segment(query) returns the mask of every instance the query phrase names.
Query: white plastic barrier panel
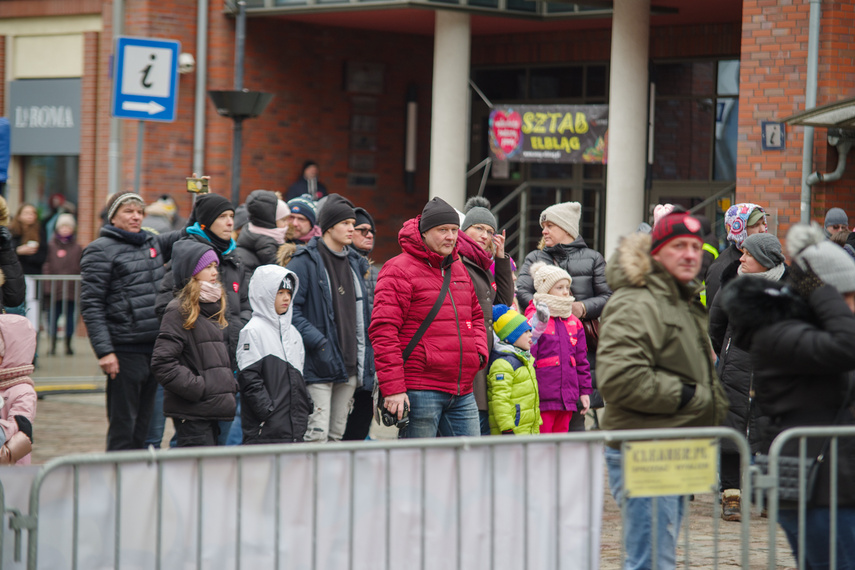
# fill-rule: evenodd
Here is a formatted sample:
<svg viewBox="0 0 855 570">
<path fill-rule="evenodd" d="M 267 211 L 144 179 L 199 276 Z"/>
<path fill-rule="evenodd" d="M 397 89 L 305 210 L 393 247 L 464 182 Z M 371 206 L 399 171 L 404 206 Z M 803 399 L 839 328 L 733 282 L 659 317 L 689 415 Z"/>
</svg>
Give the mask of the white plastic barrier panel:
<svg viewBox="0 0 855 570">
<path fill-rule="evenodd" d="M 109 458 L 135 454 L 118 454 L 52 467 L 44 476 L 38 496 L 37 567 L 54 570 L 66 568 L 99 569 L 200 568 L 208 569 L 275 568 L 316 570 L 441 569 L 517 570 L 524 568 L 564 570 L 598 568 L 604 480 L 601 442 L 527 438 L 504 439 L 497 445 L 480 441 L 421 447 L 394 445 L 277 446 L 245 448 L 237 452 L 157 452 L 151 461 Z"/>
</svg>

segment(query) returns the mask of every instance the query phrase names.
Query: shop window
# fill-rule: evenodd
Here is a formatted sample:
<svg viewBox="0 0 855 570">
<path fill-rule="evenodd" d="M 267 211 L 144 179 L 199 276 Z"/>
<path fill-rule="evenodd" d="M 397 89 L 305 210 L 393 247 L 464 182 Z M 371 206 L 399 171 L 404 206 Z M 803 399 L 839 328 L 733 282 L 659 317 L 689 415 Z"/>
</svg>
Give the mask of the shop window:
<svg viewBox="0 0 855 570">
<path fill-rule="evenodd" d="M 606 65 L 589 65 L 586 70 L 586 93 L 587 97 L 600 97 L 605 98 L 607 94 L 607 83 L 608 75 Z"/>
<path fill-rule="evenodd" d="M 713 121 L 713 100 L 683 100 L 657 100 L 655 108 L 653 179 L 669 180 L 709 180 Z"/>
<path fill-rule="evenodd" d="M 677 62 L 661 63 L 654 65 L 652 78 L 656 84 L 656 97 L 673 96 L 708 96 L 715 93 L 716 81 L 716 64 L 712 61 L 702 61 L 698 62 Z"/>
<path fill-rule="evenodd" d="M 41 217 L 50 211 L 50 197 L 56 194 L 63 195 L 66 201 L 78 205 L 78 184 L 79 156 L 22 156 L 23 176 L 23 201 L 36 205 Z"/>
<path fill-rule="evenodd" d="M 473 73 L 473 80 L 478 87 L 490 101 L 513 100 L 521 100 L 526 98 L 526 68 L 487 69 L 478 70 Z"/>
<path fill-rule="evenodd" d="M 579 98 L 583 96 L 584 82 L 584 70 L 580 65 L 571 67 L 545 68 L 536 68 L 531 70 L 530 83 L 530 99 L 560 99 Z"/>
</svg>

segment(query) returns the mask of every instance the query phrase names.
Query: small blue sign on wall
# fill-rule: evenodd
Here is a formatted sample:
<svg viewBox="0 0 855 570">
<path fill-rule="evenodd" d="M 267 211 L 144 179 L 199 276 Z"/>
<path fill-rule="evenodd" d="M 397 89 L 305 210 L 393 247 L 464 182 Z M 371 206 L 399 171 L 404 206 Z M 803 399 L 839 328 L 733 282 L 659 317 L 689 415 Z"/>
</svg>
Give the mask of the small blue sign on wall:
<svg viewBox="0 0 855 570">
<path fill-rule="evenodd" d="M 781 150 L 785 149 L 786 138 L 785 123 L 769 121 L 761 121 L 762 131 L 762 150 Z"/>
<path fill-rule="evenodd" d="M 127 37 L 119 37 L 116 41 L 114 64 L 112 116 L 120 118 L 170 122 L 175 121 L 178 89 L 178 56 L 180 52 L 180 41 Z"/>
</svg>

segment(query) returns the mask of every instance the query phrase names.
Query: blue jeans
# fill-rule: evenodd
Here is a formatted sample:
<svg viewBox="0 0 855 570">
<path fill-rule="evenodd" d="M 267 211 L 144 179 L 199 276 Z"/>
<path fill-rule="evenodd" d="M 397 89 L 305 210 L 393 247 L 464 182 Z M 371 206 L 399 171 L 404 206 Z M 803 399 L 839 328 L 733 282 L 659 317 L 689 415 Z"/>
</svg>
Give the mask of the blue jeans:
<svg viewBox="0 0 855 570">
<path fill-rule="evenodd" d="M 666 496 L 666 497 L 626 499 L 626 517 L 623 521 L 623 528 L 625 556 L 624 570 L 652 569 L 652 515 L 654 500 L 657 507 L 657 570 L 667 570 L 676 568 L 676 545 L 683 514 L 683 498 L 679 496 Z M 624 498 L 622 462 L 621 451 L 606 447 L 605 458 L 608 471 L 610 489 L 615 500 L 620 506 Z"/>
<path fill-rule="evenodd" d="M 157 449 L 161 448 L 163 436 L 165 428 L 165 418 L 163 411 L 164 390 L 161 384 L 157 384 L 154 406 L 145 442 L 145 447 L 153 446 Z"/>
<path fill-rule="evenodd" d="M 410 404 L 409 420 L 409 426 L 399 432 L 399 438 L 423 438 L 461 436 L 480 436 L 480 428 L 479 413 L 473 393 L 457 396 L 443 392 L 428 390 L 413 390 L 407 392 Z"/>
<path fill-rule="evenodd" d="M 806 512 L 805 557 L 806 566 L 811 570 L 823 570 L 829 568 L 829 558 L 830 512 L 828 508 L 809 508 Z M 837 523 L 837 552 L 836 569 L 841 570 L 850 570 L 855 569 L 855 508 L 838 508 Z M 794 555 L 798 560 L 798 510 L 792 509 L 778 511 L 778 522 L 783 529 L 791 546 Z"/>
</svg>

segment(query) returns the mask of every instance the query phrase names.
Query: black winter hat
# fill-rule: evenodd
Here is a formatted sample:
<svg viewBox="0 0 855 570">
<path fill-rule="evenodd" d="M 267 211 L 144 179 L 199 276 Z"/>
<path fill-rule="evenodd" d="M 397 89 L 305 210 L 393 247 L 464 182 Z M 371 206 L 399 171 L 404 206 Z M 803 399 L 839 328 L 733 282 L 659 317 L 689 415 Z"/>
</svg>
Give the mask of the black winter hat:
<svg viewBox="0 0 855 570">
<path fill-rule="evenodd" d="M 355 227 L 366 223 L 370 225 L 372 232 L 376 230 L 374 221 L 371 215 L 364 208 L 360 207 L 357 207 L 353 209 L 356 215 Z"/>
<path fill-rule="evenodd" d="M 218 217 L 224 212 L 235 209 L 231 202 L 226 198 L 216 194 L 210 193 L 197 196 L 194 208 L 194 218 L 200 225 L 203 230 L 209 228 Z"/>
<path fill-rule="evenodd" d="M 179 289 L 183 288 L 189 281 L 192 277 L 197 264 L 202 257 L 209 251 L 214 251 L 213 247 L 196 239 L 189 238 L 179 240 L 173 245 L 172 254 L 172 268 L 175 287 Z"/>
<path fill-rule="evenodd" d="M 457 211 L 449 204 L 440 198 L 435 197 L 426 204 L 421 214 L 419 225 L 419 231 L 422 233 L 437 226 L 449 224 L 460 225 L 460 217 Z"/>
<path fill-rule="evenodd" d="M 338 194 L 334 193 L 328 195 L 324 205 L 318 216 L 317 223 L 320 227 L 322 232 L 324 233 L 338 223 L 348 219 L 355 219 L 356 217 L 353 205 L 350 201 Z"/>
<path fill-rule="evenodd" d="M 276 213 L 278 198 L 274 192 L 261 189 L 252 191 L 246 201 L 246 207 L 250 222 L 259 227 L 268 229 L 276 227 Z"/>
</svg>

